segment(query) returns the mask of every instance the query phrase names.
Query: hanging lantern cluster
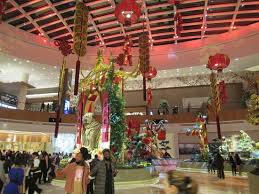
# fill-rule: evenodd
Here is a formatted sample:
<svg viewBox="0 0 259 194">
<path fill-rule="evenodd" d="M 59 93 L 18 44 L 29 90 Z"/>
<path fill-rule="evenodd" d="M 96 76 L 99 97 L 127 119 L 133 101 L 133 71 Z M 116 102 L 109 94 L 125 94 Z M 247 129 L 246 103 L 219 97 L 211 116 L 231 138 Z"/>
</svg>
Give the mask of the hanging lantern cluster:
<svg viewBox="0 0 259 194">
<path fill-rule="evenodd" d="M 125 66 L 132 66 L 132 51 L 131 53 L 132 42 L 129 36 L 128 35 L 125 37 L 125 41 L 123 47 L 123 53 L 119 54 L 119 56 L 117 58 L 117 62 L 122 69 L 124 65 Z"/>
<path fill-rule="evenodd" d="M 178 12 L 177 12 L 174 17 L 174 21 L 176 25 L 175 24 L 176 30 L 176 36 L 179 36 L 177 37 L 181 36 L 181 33 L 183 29 L 183 25 L 181 24 L 183 24 L 182 15 Z"/>
<path fill-rule="evenodd" d="M 230 59 L 227 55 L 223 54 L 215 54 L 214 56 L 210 56 L 209 59 L 207 66 L 210 70 L 216 70 L 218 72 L 222 72 L 223 70 L 224 69 L 228 67 L 230 63 Z"/>
<path fill-rule="evenodd" d="M 4 15 L 5 11 L 6 4 L 7 0 L 0 0 L 0 25 L 2 22 L 2 16 Z"/>
<path fill-rule="evenodd" d="M 133 24 L 137 22 L 141 15 L 141 10 L 139 6 L 137 4 L 135 0 L 122 0 L 115 9 L 115 16 L 120 23 L 127 26 Z"/>
<path fill-rule="evenodd" d="M 80 70 L 80 62 L 79 57 L 81 57 L 85 56 L 86 52 L 87 42 L 88 20 L 88 16 L 89 12 L 88 9 L 83 2 L 77 1 L 75 14 L 74 27 L 74 35 L 73 39 L 74 43 L 74 50 L 78 57 L 78 59 L 76 63 L 75 84 L 74 87 L 74 95 L 77 95 L 78 93 L 79 78 Z"/>
</svg>

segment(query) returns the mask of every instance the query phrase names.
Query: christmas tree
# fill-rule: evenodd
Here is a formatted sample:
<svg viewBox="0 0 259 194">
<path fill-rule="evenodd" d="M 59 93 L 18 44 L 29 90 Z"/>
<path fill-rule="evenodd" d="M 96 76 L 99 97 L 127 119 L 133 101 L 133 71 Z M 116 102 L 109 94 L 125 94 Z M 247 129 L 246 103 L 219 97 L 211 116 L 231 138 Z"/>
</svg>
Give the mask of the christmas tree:
<svg viewBox="0 0 259 194">
<path fill-rule="evenodd" d="M 259 123 L 259 95 L 253 94 L 250 99 L 248 110 L 248 122 L 254 125 L 258 125 Z"/>
<path fill-rule="evenodd" d="M 240 134 L 239 141 L 237 149 L 238 152 L 251 152 L 253 151 L 255 142 L 253 141 L 249 135 L 242 130 L 241 129 Z"/>
</svg>

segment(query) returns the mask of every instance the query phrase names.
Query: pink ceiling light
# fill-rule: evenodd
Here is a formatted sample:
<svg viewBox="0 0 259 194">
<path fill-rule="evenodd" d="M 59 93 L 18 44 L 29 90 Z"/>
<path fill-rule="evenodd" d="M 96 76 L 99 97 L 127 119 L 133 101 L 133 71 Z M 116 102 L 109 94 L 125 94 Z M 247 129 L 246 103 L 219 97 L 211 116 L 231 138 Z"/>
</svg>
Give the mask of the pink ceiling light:
<svg viewBox="0 0 259 194">
<path fill-rule="evenodd" d="M 120 4 L 115 8 L 115 16 L 119 22 L 125 25 L 130 25 L 137 22 L 141 14 L 141 10 L 140 8 L 135 1 L 136 0 L 122 0 Z"/>
<path fill-rule="evenodd" d="M 209 62 L 208 60 L 207 68 L 209 68 L 211 70 L 215 70 L 219 72 L 220 72 L 224 71 L 222 70 L 228 67 L 230 63 L 230 60 L 228 56 L 224 54 L 217 54 L 213 56 L 210 56 L 209 58 Z"/>
</svg>

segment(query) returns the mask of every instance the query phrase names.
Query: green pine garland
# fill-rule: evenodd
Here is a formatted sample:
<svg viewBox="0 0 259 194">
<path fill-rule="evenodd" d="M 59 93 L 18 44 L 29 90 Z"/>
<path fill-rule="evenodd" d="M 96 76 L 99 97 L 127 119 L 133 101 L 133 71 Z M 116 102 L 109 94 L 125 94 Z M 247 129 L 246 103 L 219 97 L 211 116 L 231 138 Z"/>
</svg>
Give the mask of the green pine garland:
<svg viewBox="0 0 259 194">
<path fill-rule="evenodd" d="M 125 116 L 124 114 L 125 102 L 120 89 L 119 85 L 114 83 L 113 81 L 115 77 L 115 73 L 113 60 L 111 58 L 110 63 L 110 69 L 108 73 L 106 82 L 104 87 L 107 92 L 108 90 L 109 98 L 109 108 L 110 114 L 109 121 L 111 129 L 110 149 L 114 152 L 114 156 L 117 160 L 121 158 L 122 153 L 123 149 L 123 144 L 125 140 Z"/>
</svg>

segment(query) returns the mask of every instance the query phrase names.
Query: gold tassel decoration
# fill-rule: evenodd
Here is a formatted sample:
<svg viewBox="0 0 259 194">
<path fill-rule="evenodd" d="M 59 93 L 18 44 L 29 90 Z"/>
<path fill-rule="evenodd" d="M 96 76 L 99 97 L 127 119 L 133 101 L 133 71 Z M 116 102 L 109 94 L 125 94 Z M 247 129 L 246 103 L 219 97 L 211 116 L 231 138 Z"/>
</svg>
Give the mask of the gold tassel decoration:
<svg viewBox="0 0 259 194">
<path fill-rule="evenodd" d="M 76 5 L 75 17 L 74 24 L 74 33 L 73 40 L 74 44 L 73 47 L 75 52 L 78 56 L 77 66 L 76 69 L 75 80 L 74 91 L 74 95 L 77 95 L 78 93 L 79 78 L 80 66 L 80 62 L 79 57 L 81 57 L 85 56 L 87 48 L 87 42 L 88 22 L 88 16 L 89 12 L 87 8 L 83 2 L 78 1 Z"/>
<path fill-rule="evenodd" d="M 219 90 L 217 82 L 217 76 L 213 71 L 210 76 L 211 85 L 212 99 L 212 106 L 214 110 L 215 113 L 218 114 L 219 114 L 219 113 L 221 109 L 220 98 L 219 94 Z"/>
</svg>

